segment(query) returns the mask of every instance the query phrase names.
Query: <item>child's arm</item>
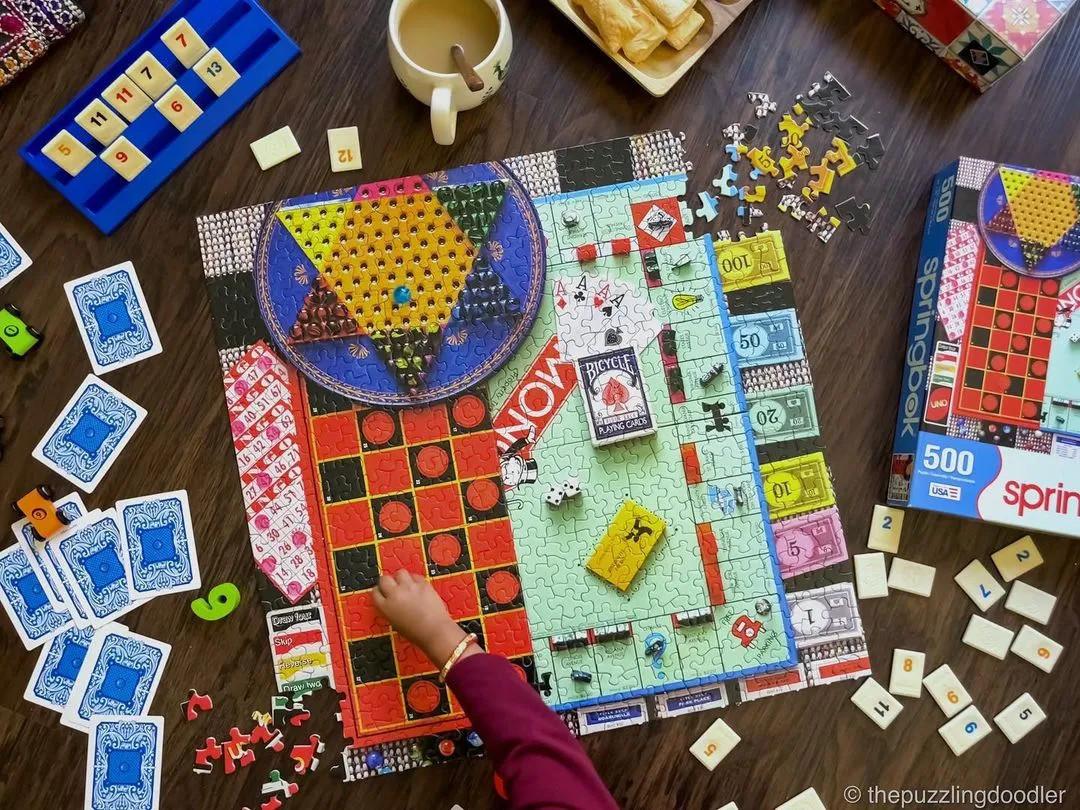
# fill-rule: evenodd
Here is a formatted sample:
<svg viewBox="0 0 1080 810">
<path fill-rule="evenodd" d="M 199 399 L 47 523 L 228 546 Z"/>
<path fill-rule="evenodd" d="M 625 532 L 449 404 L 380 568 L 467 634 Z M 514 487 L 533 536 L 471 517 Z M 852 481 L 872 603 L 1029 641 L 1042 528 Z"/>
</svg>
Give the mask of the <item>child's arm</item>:
<svg viewBox="0 0 1080 810">
<path fill-rule="evenodd" d="M 512 810 L 617 810 L 617 806 L 581 747 L 558 717 L 504 658 L 486 654 L 473 643 L 451 668 L 446 680 L 484 742 L 497 772 L 503 777 Z M 439 596 L 425 579 L 403 570 L 391 577 L 383 576 L 374 594 L 375 604 L 397 631 L 418 646 L 438 668 L 444 666 L 466 634 L 449 616 Z"/>
</svg>

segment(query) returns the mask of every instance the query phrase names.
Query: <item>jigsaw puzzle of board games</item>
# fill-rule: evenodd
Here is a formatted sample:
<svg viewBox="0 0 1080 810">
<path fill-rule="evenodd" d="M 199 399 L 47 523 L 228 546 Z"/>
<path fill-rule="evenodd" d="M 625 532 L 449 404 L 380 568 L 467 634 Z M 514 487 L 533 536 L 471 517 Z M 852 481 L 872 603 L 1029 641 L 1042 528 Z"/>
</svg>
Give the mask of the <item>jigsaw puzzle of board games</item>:
<svg viewBox="0 0 1080 810">
<path fill-rule="evenodd" d="M 1074 318 L 1080 298 L 1080 177 L 961 157 L 935 178 L 916 286 L 890 481 L 889 502 L 1071 536 L 1080 536 L 1080 325 Z"/>
<path fill-rule="evenodd" d="M 575 732 L 582 734 L 868 674 L 869 664 L 786 257 L 779 232 L 720 243 L 693 236 L 682 139 L 665 131 L 338 190 L 202 217 L 199 231 L 237 459 L 280 690 L 297 695 L 325 684 L 340 692 L 347 780 L 480 754 L 482 742 L 426 657 L 386 625 L 371 597 L 380 575 L 404 568 L 428 578 L 457 621 L 489 651 L 506 656 Z"/>
</svg>

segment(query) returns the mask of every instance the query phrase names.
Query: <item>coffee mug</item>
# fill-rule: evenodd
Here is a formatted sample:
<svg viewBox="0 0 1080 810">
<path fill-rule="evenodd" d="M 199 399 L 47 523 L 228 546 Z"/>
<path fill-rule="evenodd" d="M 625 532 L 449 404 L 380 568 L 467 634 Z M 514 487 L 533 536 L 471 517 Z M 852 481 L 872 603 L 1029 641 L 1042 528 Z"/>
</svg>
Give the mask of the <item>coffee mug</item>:
<svg viewBox="0 0 1080 810">
<path fill-rule="evenodd" d="M 446 146 L 452 145 L 456 139 L 457 117 L 459 112 L 476 108 L 497 92 L 506 77 L 513 44 L 508 15 L 500 0 L 475 0 L 489 8 L 497 20 L 497 33 L 493 48 L 475 67 L 475 72 L 484 82 L 483 90 L 471 91 L 462 76 L 456 72 L 440 72 L 421 65 L 411 56 L 403 44 L 402 21 L 409 9 L 425 0 L 393 0 L 389 13 L 388 42 L 390 58 L 394 71 L 403 86 L 417 99 L 430 106 L 432 130 L 436 143 Z M 453 42 L 447 40 L 444 47 L 447 55 Z M 443 10 L 453 10 L 453 3 L 448 3 Z"/>
</svg>

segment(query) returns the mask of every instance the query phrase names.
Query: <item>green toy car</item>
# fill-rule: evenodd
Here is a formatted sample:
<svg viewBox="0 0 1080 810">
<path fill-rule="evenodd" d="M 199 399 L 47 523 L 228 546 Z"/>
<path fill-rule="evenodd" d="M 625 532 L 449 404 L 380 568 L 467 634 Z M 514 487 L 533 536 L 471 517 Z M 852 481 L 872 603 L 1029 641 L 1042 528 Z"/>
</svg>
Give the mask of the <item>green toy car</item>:
<svg viewBox="0 0 1080 810">
<path fill-rule="evenodd" d="M 22 319 L 20 310 L 12 305 L 4 305 L 0 310 L 0 337 L 10 354 L 17 359 L 24 357 L 36 348 L 43 340 L 42 334 L 25 323 Z"/>
</svg>

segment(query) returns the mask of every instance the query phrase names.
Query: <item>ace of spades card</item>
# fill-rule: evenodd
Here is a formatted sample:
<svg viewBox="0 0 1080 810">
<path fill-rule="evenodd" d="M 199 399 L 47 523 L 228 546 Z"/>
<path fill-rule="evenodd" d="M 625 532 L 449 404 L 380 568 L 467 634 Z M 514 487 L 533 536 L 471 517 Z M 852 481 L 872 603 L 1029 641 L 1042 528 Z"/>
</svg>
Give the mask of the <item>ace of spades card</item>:
<svg viewBox="0 0 1080 810">
<path fill-rule="evenodd" d="M 629 284 L 618 279 L 583 274 L 575 278 L 571 277 L 556 279 L 553 290 L 557 332 L 562 348 L 563 356 L 571 360 L 619 348 L 631 347 L 640 352 L 659 334 L 660 328 L 653 305 Z"/>
<path fill-rule="evenodd" d="M 596 447 L 655 433 L 656 428 L 650 407 L 637 353 L 631 346 L 579 358 L 576 365 L 592 442 Z"/>
</svg>

